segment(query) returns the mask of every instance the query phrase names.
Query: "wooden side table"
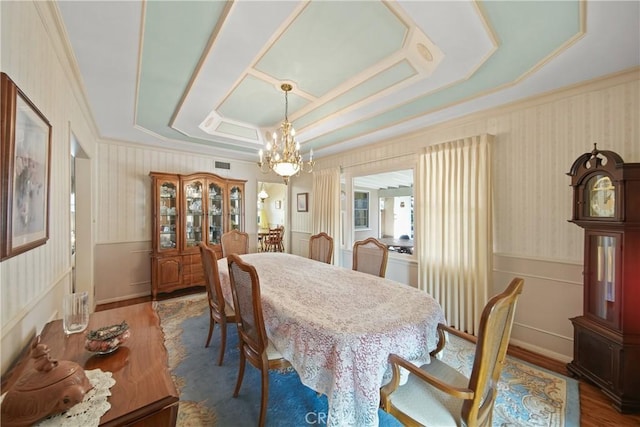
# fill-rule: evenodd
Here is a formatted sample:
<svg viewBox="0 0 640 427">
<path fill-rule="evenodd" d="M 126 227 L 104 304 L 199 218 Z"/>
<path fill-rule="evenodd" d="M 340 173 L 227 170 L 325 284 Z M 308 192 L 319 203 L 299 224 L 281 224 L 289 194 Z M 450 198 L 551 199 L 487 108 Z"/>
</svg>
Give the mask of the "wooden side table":
<svg viewBox="0 0 640 427">
<path fill-rule="evenodd" d="M 131 337 L 123 346 L 110 355 L 94 355 L 84 349 L 85 333 L 80 333 L 65 337 L 60 319 L 46 324 L 41 334 L 41 342 L 49 346 L 52 359 L 75 361 L 86 370 L 99 368 L 104 371 L 112 372 L 116 383 L 110 390 L 112 394 L 108 400 L 112 407 L 101 417 L 100 426 L 134 425 L 139 426 L 175 426 L 177 414 L 179 397 L 170 375 L 167 353 L 164 343 L 164 335 L 160 327 L 160 321 L 150 302 L 93 313 L 90 317 L 89 330 L 126 321 L 130 325 Z M 2 380 L 2 394 L 8 389 L 32 363 L 28 352 L 24 352 L 18 362 Z"/>
</svg>

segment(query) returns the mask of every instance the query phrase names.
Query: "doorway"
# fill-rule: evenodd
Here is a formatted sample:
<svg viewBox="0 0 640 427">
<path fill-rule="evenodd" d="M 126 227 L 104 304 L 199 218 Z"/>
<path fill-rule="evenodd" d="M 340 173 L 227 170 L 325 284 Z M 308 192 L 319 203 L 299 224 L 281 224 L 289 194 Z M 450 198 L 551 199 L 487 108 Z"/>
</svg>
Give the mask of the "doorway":
<svg viewBox="0 0 640 427">
<path fill-rule="evenodd" d="M 286 224 L 288 202 L 287 193 L 287 186 L 282 183 L 271 183 L 258 181 L 257 186 L 258 191 L 257 204 L 257 225 L 258 231 L 257 236 L 258 240 L 257 245 L 258 251 L 264 250 L 264 238 L 270 229 L 283 226 L 285 231 L 285 237 L 288 231 Z"/>
<path fill-rule="evenodd" d="M 87 291 L 90 299 L 89 303 L 92 308 L 94 303 L 93 261 L 91 217 L 91 187 L 92 183 L 91 170 L 91 161 L 74 134 L 70 131 L 70 244 L 71 282 L 72 292 L 78 292 Z"/>
</svg>

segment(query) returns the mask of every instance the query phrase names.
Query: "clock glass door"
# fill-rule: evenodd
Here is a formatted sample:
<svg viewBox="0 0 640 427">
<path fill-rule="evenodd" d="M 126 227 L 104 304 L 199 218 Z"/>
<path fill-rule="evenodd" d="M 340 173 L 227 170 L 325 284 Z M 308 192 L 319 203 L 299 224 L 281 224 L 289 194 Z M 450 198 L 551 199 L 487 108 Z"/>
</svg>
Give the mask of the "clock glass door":
<svg viewBox="0 0 640 427">
<path fill-rule="evenodd" d="M 586 313 L 615 328 L 619 326 L 619 302 L 620 296 L 619 283 L 619 265 L 621 236 L 616 234 L 588 233 L 586 237 L 590 262 L 588 268 L 589 274 L 587 283 L 585 307 Z"/>
<path fill-rule="evenodd" d="M 586 189 L 588 193 L 586 196 L 588 203 L 586 207 L 587 211 L 587 216 L 599 218 L 613 218 L 615 215 L 615 188 L 609 176 L 601 174 L 596 174 L 587 181 Z"/>
</svg>

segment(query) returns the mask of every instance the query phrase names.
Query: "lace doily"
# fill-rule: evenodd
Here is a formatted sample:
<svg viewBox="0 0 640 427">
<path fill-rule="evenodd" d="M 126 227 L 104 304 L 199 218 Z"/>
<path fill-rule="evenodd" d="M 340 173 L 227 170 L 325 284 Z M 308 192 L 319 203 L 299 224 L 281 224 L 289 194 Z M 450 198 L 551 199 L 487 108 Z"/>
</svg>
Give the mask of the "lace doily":
<svg viewBox="0 0 640 427">
<path fill-rule="evenodd" d="M 72 407 L 65 412 L 44 419 L 34 425 L 40 427 L 98 427 L 100 419 L 111 407 L 107 399 L 111 394 L 110 389 L 116 382 L 112 377 L 112 372 L 103 372 L 101 369 L 85 370 L 85 374 L 93 387 L 84 397 L 82 402 Z M 6 394 L 5 392 L 0 398 L 0 403 Z"/>
<path fill-rule="evenodd" d="M 60 426 L 69 427 L 91 427 L 98 426 L 101 418 L 111 407 L 107 399 L 111 394 L 110 389 L 116 382 L 112 377 L 112 373 L 103 371 L 99 369 L 86 370 L 85 374 L 93 387 L 84 397 L 82 402 L 72 407 L 65 412 L 46 418 L 35 425 L 39 427 L 56 427 Z"/>
</svg>

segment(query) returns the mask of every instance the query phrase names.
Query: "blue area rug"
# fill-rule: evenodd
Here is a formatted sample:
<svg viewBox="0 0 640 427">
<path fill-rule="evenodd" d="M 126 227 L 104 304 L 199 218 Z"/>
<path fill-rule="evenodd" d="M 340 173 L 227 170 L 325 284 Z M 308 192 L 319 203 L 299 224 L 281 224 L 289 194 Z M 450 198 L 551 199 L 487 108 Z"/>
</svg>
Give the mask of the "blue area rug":
<svg viewBox="0 0 640 427">
<path fill-rule="evenodd" d="M 223 365 L 217 366 L 220 342 L 220 332 L 217 325 L 210 347 L 204 347 L 209 325 L 208 308 L 204 293 L 156 303 L 169 355 L 169 367 L 180 396 L 178 426 L 255 426 L 259 416 L 260 390 L 260 376 L 258 370 L 247 364 L 241 390 L 237 398 L 232 397 L 238 371 L 237 331 L 234 325 L 228 327 L 227 343 Z M 579 425 L 578 381 L 542 369 L 510 357 L 499 384 L 499 392 L 494 411 L 493 426 L 538 426 L 571 427 Z M 316 392 L 303 385 L 295 372 L 281 372 L 271 371 L 266 426 L 321 426 L 326 424 L 327 404 L 326 396 L 318 396 Z M 452 340 L 446 346 L 451 349 L 443 356 L 446 361 L 468 375 L 474 348 L 462 340 Z M 395 418 L 379 410 L 380 426 L 401 426 Z"/>
</svg>

